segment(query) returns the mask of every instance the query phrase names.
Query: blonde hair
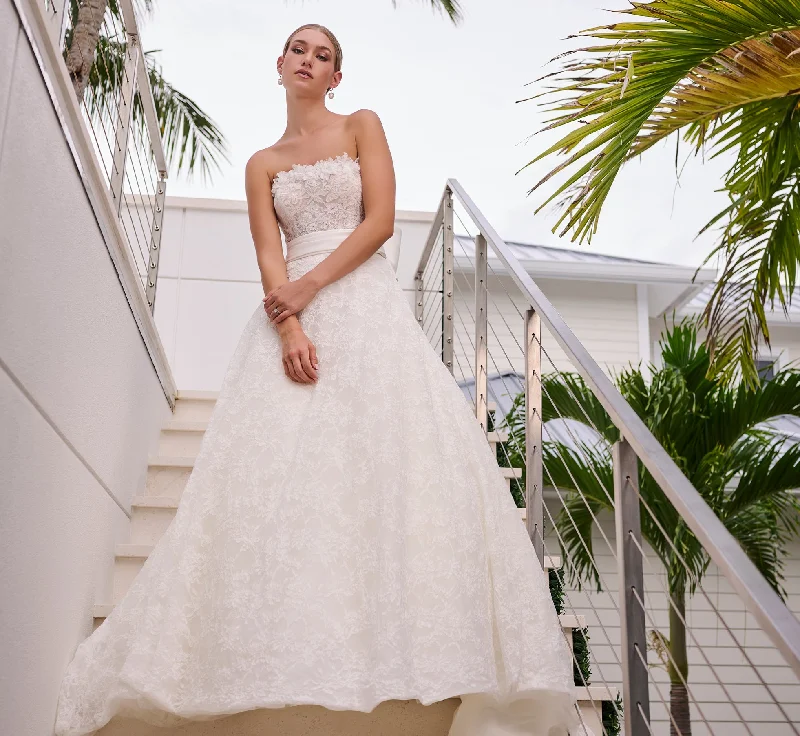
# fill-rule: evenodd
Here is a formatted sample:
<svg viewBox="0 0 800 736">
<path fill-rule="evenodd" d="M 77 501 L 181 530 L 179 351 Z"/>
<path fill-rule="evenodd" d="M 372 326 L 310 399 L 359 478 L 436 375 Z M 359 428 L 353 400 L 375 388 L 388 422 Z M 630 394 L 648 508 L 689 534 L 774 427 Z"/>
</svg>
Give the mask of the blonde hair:
<svg viewBox="0 0 800 736">
<path fill-rule="evenodd" d="M 334 71 L 341 71 L 343 56 L 341 47 L 338 41 L 332 32 L 324 26 L 319 24 L 310 23 L 301 26 L 293 31 L 289 36 L 284 46 L 283 55 L 285 56 L 288 50 L 292 38 L 300 31 L 308 28 L 317 30 L 325 34 L 330 40 L 333 46 L 334 54 Z M 330 91 L 330 86 L 327 91 Z"/>
</svg>

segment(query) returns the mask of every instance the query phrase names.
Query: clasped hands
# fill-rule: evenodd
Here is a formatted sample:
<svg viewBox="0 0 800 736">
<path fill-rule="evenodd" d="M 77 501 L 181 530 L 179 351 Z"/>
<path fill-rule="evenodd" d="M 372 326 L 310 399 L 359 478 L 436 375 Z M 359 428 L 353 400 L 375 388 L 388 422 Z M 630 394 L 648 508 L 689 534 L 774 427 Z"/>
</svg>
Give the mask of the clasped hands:
<svg viewBox="0 0 800 736">
<path fill-rule="evenodd" d="M 263 299 L 264 307 L 271 322 L 277 324 L 301 310 L 312 300 L 319 290 L 318 286 L 310 279 L 303 276 L 293 281 L 289 281 L 269 291 Z M 277 308 L 278 312 L 274 313 Z"/>
<path fill-rule="evenodd" d="M 315 345 L 309 339 L 296 320 L 292 320 L 298 327 L 291 327 L 291 323 L 287 323 L 288 329 L 278 328 L 281 335 L 283 368 L 287 377 L 297 383 L 315 383 L 318 379 L 318 365 Z M 281 322 L 302 309 L 310 302 L 320 289 L 310 278 L 302 277 L 296 280 L 285 283 L 269 291 L 263 299 L 264 307 L 272 324 Z M 280 310 L 273 316 L 275 309 Z"/>
</svg>

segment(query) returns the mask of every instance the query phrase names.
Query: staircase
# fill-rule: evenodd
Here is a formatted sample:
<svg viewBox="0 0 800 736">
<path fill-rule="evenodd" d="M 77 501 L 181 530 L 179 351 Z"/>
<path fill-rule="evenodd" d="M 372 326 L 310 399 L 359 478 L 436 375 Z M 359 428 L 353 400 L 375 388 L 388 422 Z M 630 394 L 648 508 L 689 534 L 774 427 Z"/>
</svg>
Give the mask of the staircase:
<svg viewBox="0 0 800 736">
<path fill-rule="evenodd" d="M 150 553 L 174 518 L 183 491 L 190 475 L 217 398 L 217 392 L 178 391 L 173 417 L 162 428 L 157 455 L 150 458 L 144 493 L 133 499 L 129 541 L 116 545 L 112 601 L 95 604 L 94 609 L 94 628 L 100 626 L 118 601 L 122 599 Z M 317 706 L 293 706 L 277 710 L 252 711 L 228 717 L 222 721 L 200 722 L 174 729 L 158 729 L 159 735 L 182 734 L 221 734 L 220 727 L 224 722 L 224 736 L 250 736 L 254 733 L 283 735 L 330 734 L 384 736 L 406 734 L 443 736 L 447 733 L 459 698 L 452 698 L 424 707 L 416 701 L 388 701 L 380 704 L 372 713 L 336 712 Z M 599 685 L 575 688 L 584 723 L 595 736 L 604 736 L 601 725 L 602 701 L 616 700 L 618 688 Z M 153 727 L 129 719 L 115 719 L 98 732 L 98 736 L 132 736 L 152 734 Z M 572 646 L 573 630 L 584 630 L 586 623 L 581 615 L 561 614 L 560 619 L 567 640 Z M 511 480 L 522 476 L 521 468 L 501 468 L 510 488 Z M 497 443 L 508 439 L 504 432 L 489 432 L 487 436 L 494 452 Z M 545 569 L 556 569 L 562 565 L 558 557 L 546 557 Z M 520 508 L 521 521 L 525 521 L 525 508 Z M 490 402 L 488 409 L 491 413 L 496 407 Z"/>
</svg>

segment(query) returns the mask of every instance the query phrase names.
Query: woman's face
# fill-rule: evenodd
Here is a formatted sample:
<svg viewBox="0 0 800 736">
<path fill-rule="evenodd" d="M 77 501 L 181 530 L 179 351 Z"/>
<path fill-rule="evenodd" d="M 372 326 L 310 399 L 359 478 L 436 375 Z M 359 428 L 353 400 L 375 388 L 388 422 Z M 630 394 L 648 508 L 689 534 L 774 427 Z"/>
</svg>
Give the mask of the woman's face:
<svg viewBox="0 0 800 736">
<path fill-rule="evenodd" d="M 282 75 L 283 86 L 298 94 L 312 96 L 323 96 L 329 87 L 333 88 L 337 86 L 341 77 L 341 71 L 334 72 L 334 53 L 333 44 L 326 34 L 315 29 L 307 28 L 296 33 L 291 40 L 284 56 L 279 57 L 278 70 Z"/>
</svg>

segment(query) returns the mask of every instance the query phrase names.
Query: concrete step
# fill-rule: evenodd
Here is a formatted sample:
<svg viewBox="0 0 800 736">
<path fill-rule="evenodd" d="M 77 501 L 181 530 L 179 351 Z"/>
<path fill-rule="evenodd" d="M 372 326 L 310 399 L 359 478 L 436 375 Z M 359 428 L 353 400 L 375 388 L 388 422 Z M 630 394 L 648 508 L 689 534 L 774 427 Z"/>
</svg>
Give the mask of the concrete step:
<svg viewBox="0 0 800 736">
<path fill-rule="evenodd" d="M 179 391 L 176 396 L 175 409 L 173 413 L 173 420 L 188 421 L 208 421 L 215 407 L 219 394 L 217 391 Z"/>
<path fill-rule="evenodd" d="M 605 732 L 602 727 L 602 701 L 615 701 L 620 690 L 615 686 L 597 685 L 576 687 L 576 694 L 583 724 L 596 736 L 604 736 Z"/>
<path fill-rule="evenodd" d="M 208 427 L 208 420 L 197 421 L 177 420 L 173 418 L 162 427 L 158 448 L 158 456 L 177 456 L 196 457 L 201 445 L 205 432 Z"/>
<path fill-rule="evenodd" d="M 497 443 L 503 442 L 507 442 L 509 438 L 509 433 L 505 431 L 491 431 L 487 433 L 487 439 L 489 443 L 492 447 L 492 449 L 496 451 L 495 447 Z"/>
<path fill-rule="evenodd" d="M 160 462 L 161 458 L 151 458 L 147 471 L 145 493 L 147 497 L 162 497 L 167 496 L 179 500 L 186 486 L 193 467 L 193 458 L 190 465 L 178 462 L 174 463 L 166 462 L 170 458 L 164 458 L 165 462 Z"/>
<path fill-rule="evenodd" d="M 164 496 L 146 495 L 134 498 L 131 508 L 130 537 L 130 543 L 153 545 L 158 542 L 174 518 L 179 502 L 179 498 L 168 495 Z"/>
<path fill-rule="evenodd" d="M 517 479 L 521 478 L 523 472 L 522 468 L 514 467 L 500 467 L 501 470 L 504 477 L 510 480 L 511 478 Z"/>
</svg>

